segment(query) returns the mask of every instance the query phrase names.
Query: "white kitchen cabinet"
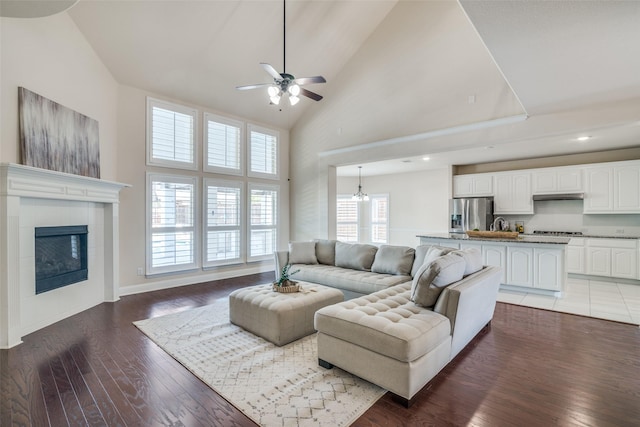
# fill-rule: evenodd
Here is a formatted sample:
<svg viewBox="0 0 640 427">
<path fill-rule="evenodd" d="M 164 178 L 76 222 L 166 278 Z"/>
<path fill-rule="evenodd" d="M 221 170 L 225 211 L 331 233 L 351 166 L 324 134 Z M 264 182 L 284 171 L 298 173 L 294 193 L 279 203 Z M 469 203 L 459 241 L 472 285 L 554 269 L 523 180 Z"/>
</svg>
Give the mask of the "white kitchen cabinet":
<svg viewBox="0 0 640 427">
<path fill-rule="evenodd" d="M 586 274 L 585 263 L 585 250 L 584 245 L 586 240 L 582 238 L 572 238 L 569 243 L 567 247 L 566 264 L 567 262 L 567 272 L 577 274 Z"/>
<path fill-rule="evenodd" d="M 615 166 L 613 170 L 613 176 L 614 180 L 613 185 L 613 210 L 617 213 L 640 213 L 640 161 L 628 164 Z"/>
<path fill-rule="evenodd" d="M 611 248 L 605 247 L 592 247 L 588 246 L 586 249 L 587 261 L 587 275 L 611 276 Z"/>
<path fill-rule="evenodd" d="M 552 249 L 534 248 L 534 286 L 538 288 L 561 291 L 563 286 L 564 280 L 563 272 L 564 270 L 564 253 L 556 249 Z"/>
<path fill-rule="evenodd" d="M 460 249 L 460 243 L 458 240 L 454 240 L 445 238 L 440 239 L 436 238 L 420 237 L 420 245 L 433 245 L 443 247 L 448 247 L 454 249 Z"/>
<path fill-rule="evenodd" d="M 586 183 L 585 188 L 584 213 L 610 214 L 614 213 L 633 214 L 640 213 L 640 161 L 631 161 L 629 162 L 617 162 L 610 165 L 585 168 L 585 177 Z"/>
<path fill-rule="evenodd" d="M 587 263 L 586 274 L 609 277 L 633 279 L 638 279 L 638 239 L 620 239 L 592 238 L 586 240 L 586 247 Z"/>
<path fill-rule="evenodd" d="M 465 243 L 460 243 L 460 249 L 463 249 L 471 247 L 477 248 L 481 250 L 484 265 L 488 265 L 500 267 L 502 269 L 501 278 L 501 283 L 506 283 L 506 273 L 507 269 L 506 254 L 506 246 L 502 245 L 480 244 L 463 242 Z"/>
<path fill-rule="evenodd" d="M 532 194 L 572 193 L 583 192 L 582 173 L 582 169 L 578 167 L 566 167 L 561 168 L 549 168 L 532 170 Z"/>
<path fill-rule="evenodd" d="M 497 215 L 514 214 L 534 214 L 533 207 L 531 181 L 531 172 L 524 172 L 522 173 L 498 173 L 494 175 L 495 186 L 494 201 L 494 213 Z"/>
<path fill-rule="evenodd" d="M 534 287 L 534 267 L 533 248 L 529 247 L 507 246 L 507 283 L 515 286 Z"/>
<path fill-rule="evenodd" d="M 457 175 L 453 177 L 453 197 L 470 197 L 493 196 L 493 174 L 483 174 Z"/>
<path fill-rule="evenodd" d="M 585 169 L 585 192 L 583 209 L 584 213 L 609 213 L 613 212 L 613 167 L 607 166 L 602 167 L 590 167 Z"/>
<path fill-rule="evenodd" d="M 563 291 L 567 275 L 566 266 L 566 251 L 567 245 L 563 244 L 534 242 L 494 240 L 490 239 L 473 239 L 457 238 L 452 235 L 450 239 L 427 236 L 420 236 L 420 244 L 435 244 L 441 246 L 457 247 L 464 249 L 473 247 L 481 249 L 484 265 L 498 266 L 502 269 L 501 288 L 555 296 L 560 296 Z M 450 244 L 445 243 L 449 240 Z"/>
<path fill-rule="evenodd" d="M 637 267 L 636 263 L 637 253 L 637 249 L 617 248 L 611 248 L 611 276 L 620 278 L 635 279 L 637 278 Z"/>
</svg>

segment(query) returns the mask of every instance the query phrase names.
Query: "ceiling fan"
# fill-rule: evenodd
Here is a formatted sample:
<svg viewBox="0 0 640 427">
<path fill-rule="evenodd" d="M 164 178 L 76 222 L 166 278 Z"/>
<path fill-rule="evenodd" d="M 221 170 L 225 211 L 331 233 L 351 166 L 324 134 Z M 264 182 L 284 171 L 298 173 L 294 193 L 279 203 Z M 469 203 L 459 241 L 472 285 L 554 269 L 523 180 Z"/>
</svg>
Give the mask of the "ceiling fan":
<svg viewBox="0 0 640 427">
<path fill-rule="evenodd" d="M 269 75 L 273 77 L 273 83 L 258 84 L 235 87 L 239 90 L 245 90 L 268 87 L 268 93 L 272 104 L 278 105 L 281 99 L 284 95 L 288 95 L 290 103 L 292 106 L 298 103 L 300 99 L 298 95 L 302 95 L 319 102 L 324 97 L 300 86 L 321 83 L 326 83 L 325 77 L 320 76 L 297 78 L 290 74 L 286 73 L 286 0 L 283 0 L 283 73 L 278 73 L 273 66 L 267 63 L 259 63 Z"/>
</svg>

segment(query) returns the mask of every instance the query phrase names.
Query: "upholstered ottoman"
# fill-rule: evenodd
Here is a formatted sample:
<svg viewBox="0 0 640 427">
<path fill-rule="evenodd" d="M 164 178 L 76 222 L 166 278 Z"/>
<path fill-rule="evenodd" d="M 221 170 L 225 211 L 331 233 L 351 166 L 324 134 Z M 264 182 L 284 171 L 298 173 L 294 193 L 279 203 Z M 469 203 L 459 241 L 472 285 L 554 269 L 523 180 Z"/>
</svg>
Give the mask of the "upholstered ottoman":
<svg viewBox="0 0 640 427">
<path fill-rule="evenodd" d="M 315 332 L 314 325 L 314 315 L 317 310 L 344 300 L 343 293 L 338 289 L 300 281 L 301 291 L 293 293 L 280 293 L 273 291 L 271 284 L 260 285 L 236 290 L 229 295 L 230 322 L 279 346 L 284 345 Z"/>
</svg>

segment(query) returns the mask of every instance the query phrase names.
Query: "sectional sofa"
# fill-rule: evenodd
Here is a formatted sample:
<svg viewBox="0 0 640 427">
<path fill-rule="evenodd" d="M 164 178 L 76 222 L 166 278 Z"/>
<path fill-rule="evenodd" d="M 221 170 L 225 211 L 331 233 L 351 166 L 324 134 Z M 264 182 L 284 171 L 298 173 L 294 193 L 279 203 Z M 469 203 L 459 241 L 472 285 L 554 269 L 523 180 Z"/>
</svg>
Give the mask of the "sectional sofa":
<svg viewBox="0 0 640 427">
<path fill-rule="evenodd" d="M 352 244 L 329 240 L 317 240 L 312 242 L 291 242 L 288 251 L 276 252 L 276 278 L 284 265 L 292 263 L 293 279 L 331 286 L 353 294 L 356 298 L 320 309 L 315 315 L 315 328 L 318 332 L 318 356 L 320 365 L 329 368 L 336 366 L 391 391 L 402 404 L 409 407 L 415 394 L 451 361 L 492 320 L 501 276 L 500 268 L 482 265 L 482 259 L 478 249 L 456 250 L 428 245 L 412 248 L 401 246 Z"/>
</svg>

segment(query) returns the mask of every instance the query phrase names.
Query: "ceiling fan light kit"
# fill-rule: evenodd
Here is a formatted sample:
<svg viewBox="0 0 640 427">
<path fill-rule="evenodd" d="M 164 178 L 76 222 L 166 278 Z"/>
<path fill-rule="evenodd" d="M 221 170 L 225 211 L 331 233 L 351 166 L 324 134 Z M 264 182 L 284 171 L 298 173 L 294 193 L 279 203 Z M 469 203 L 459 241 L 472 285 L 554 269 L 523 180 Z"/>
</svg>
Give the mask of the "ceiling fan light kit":
<svg viewBox="0 0 640 427">
<path fill-rule="evenodd" d="M 267 90 L 271 104 L 279 105 L 281 98 L 287 95 L 290 105 L 294 106 L 300 101 L 299 94 L 319 102 L 323 97 L 318 94 L 300 87 L 304 85 L 323 83 L 327 83 L 323 76 L 306 77 L 296 79 L 293 75 L 286 73 L 286 0 L 283 0 L 283 73 L 278 73 L 269 63 L 262 63 L 260 64 L 267 73 L 274 78 L 274 83 L 258 84 L 235 87 L 239 90 L 246 90 L 267 87 Z"/>
</svg>

